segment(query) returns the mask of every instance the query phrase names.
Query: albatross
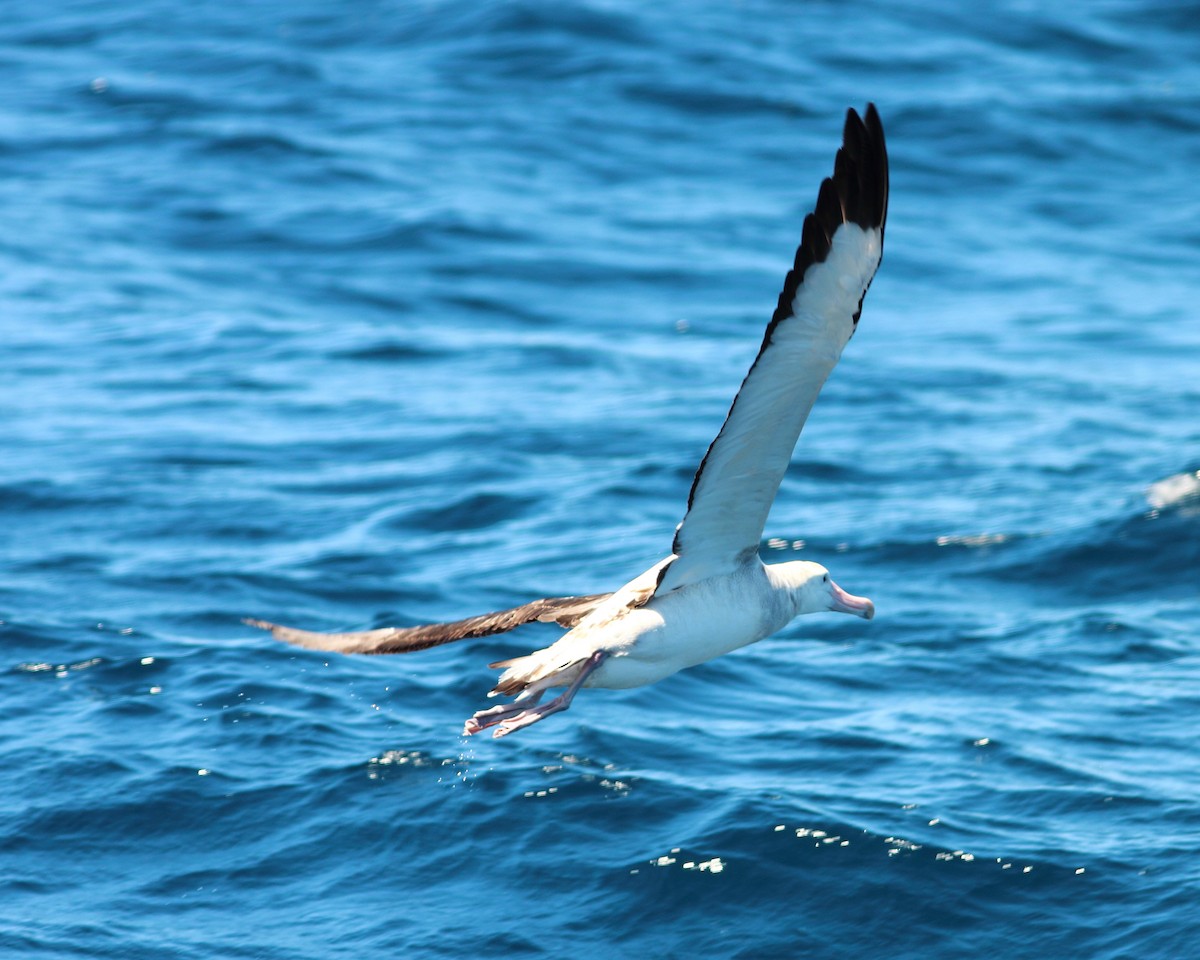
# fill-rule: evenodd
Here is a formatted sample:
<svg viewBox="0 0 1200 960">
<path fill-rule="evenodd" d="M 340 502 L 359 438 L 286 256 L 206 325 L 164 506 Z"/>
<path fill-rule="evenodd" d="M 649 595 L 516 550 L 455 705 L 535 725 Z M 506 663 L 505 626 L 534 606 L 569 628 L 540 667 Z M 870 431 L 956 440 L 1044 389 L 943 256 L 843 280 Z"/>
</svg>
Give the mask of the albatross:
<svg viewBox="0 0 1200 960">
<path fill-rule="evenodd" d="M 820 391 L 856 329 L 865 296 L 881 260 L 888 201 L 888 163 L 882 124 L 873 103 L 863 116 L 849 109 L 832 175 L 821 182 L 814 211 L 804 219 L 801 240 L 758 353 L 693 480 L 684 517 L 675 532 L 670 555 L 613 593 L 540 599 L 516 607 L 447 623 L 340 633 L 318 633 L 258 620 L 245 621 L 292 645 L 347 654 L 403 654 L 455 641 L 500 634 L 535 621 L 557 624 L 569 631 L 549 647 L 489 666 L 503 671 L 489 696 L 512 696 L 510 701 L 475 713 L 464 723 L 465 736 L 494 727 L 493 737 L 503 737 L 568 708 L 581 687 L 619 689 L 646 685 L 774 634 L 800 615 L 831 611 L 872 619 L 874 603 L 840 589 L 820 563 L 800 561 L 763 564 L 759 553 L 765 523 L 799 436 Z M 564 687 L 564 692 L 543 703 L 546 690 Z"/>
</svg>

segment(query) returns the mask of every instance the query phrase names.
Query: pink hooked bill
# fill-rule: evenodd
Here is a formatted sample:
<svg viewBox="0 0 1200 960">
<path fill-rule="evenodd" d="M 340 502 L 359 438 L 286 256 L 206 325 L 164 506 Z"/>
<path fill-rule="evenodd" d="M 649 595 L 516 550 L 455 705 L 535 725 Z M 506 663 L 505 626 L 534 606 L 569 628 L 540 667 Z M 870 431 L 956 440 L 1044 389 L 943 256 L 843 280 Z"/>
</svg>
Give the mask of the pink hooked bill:
<svg viewBox="0 0 1200 960">
<path fill-rule="evenodd" d="M 870 599 L 849 594 L 830 580 L 831 596 L 830 610 L 856 615 L 868 620 L 873 618 L 875 611 L 875 606 Z"/>
</svg>

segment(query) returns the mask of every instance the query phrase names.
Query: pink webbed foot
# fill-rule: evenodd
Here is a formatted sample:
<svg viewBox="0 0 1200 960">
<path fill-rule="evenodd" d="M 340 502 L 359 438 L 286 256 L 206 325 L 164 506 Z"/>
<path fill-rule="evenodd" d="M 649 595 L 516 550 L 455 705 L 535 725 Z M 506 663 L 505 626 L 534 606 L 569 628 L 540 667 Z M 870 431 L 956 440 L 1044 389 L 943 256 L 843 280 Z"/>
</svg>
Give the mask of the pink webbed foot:
<svg viewBox="0 0 1200 960">
<path fill-rule="evenodd" d="M 600 664 L 607 655 L 602 651 L 596 651 L 584 662 L 577 676 L 564 693 L 540 706 L 535 705 L 542 692 L 524 700 L 479 712 L 466 722 L 463 733 L 471 734 L 490 726 L 499 724 L 493 734 L 493 738 L 499 738 L 531 725 L 549 716 L 568 709 L 575 695 L 588 677 Z"/>
<path fill-rule="evenodd" d="M 463 736 L 471 736 L 487 728 L 500 723 L 511 717 L 517 716 L 538 703 L 545 690 L 524 697 L 513 702 L 478 711 L 464 723 Z"/>
<path fill-rule="evenodd" d="M 501 738 L 539 721 L 552 714 L 566 710 L 570 702 L 564 701 L 565 693 L 540 706 L 525 710 L 502 722 L 493 733 L 493 738 Z"/>
</svg>

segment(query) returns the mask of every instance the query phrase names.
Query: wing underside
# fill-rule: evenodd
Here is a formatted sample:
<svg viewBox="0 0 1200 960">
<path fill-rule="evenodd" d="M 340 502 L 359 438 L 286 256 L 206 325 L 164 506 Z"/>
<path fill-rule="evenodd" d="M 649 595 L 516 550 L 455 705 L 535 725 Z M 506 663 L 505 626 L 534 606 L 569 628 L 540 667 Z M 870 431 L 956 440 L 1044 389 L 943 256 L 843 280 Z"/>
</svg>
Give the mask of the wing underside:
<svg viewBox="0 0 1200 960">
<path fill-rule="evenodd" d="M 868 105 L 864 119 L 853 110 L 847 112 L 842 147 L 837 151 L 833 175 L 822 182 L 815 210 L 804 219 L 801 241 L 758 354 L 696 474 L 689 497 L 687 513 L 676 532 L 673 548 L 676 559 L 663 571 L 658 588 L 663 591 L 732 571 L 746 556 L 757 552 L 768 514 L 789 463 L 796 442 L 818 394 L 856 328 L 865 294 L 881 259 L 888 195 L 888 161 L 881 122 L 873 105 Z"/>
</svg>

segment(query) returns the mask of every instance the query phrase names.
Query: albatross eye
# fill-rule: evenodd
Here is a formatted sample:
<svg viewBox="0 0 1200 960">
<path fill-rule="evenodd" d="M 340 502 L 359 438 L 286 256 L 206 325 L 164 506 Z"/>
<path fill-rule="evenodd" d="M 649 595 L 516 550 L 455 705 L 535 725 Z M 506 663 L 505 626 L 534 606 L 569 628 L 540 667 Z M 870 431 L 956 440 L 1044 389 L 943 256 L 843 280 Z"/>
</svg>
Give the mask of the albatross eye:
<svg viewBox="0 0 1200 960">
<path fill-rule="evenodd" d="M 828 583 L 830 578 L 828 572 L 823 577 L 823 582 Z"/>
</svg>

